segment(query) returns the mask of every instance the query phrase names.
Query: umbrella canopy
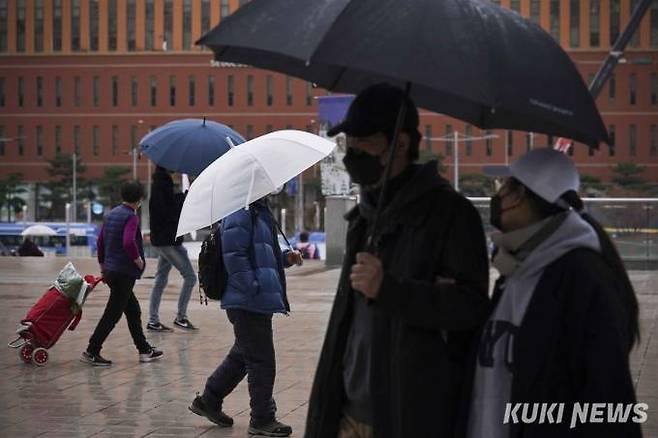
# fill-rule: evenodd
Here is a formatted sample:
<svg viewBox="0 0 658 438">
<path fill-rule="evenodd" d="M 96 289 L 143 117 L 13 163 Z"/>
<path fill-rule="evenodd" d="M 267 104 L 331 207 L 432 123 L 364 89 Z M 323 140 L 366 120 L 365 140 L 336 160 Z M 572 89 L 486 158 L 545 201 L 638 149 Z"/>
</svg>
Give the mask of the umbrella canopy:
<svg viewBox="0 0 658 438">
<path fill-rule="evenodd" d="M 140 143 L 141 151 L 157 164 L 167 169 L 197 176 L 211 163 L 230 149 L 232 141 L 233 145 L 244 143 L 244 138 L 234 130 L 220 123 L 209 121 L 205 119 L 183 119 L 170 122 L 154 130 L 141 139 Z"/>
<path fill-rule="evenodd" d="M 182 208 L 177 231 L 178 236 L 206 227 L 243 208 L 269 194 L 289 180 L 328 156 L 335 147 L 335 143 L 316 135 L 301 131 L 291 130 L 283 130 L 270 133 L 246 142 L 233 148 L 206 168 L 195 180 L 190 187 Z"/>
<path fill-rule="evenodd" d="M 418 0 L 402 2 L 398 0 L 271 0 L 248 3 L 200 39 L 197 43 L 213 48 L 216 60 L 240 63 L 281 72 L 311 81 L 329 90 L 356 93 L 369 85 L 384 81 L 402 87 L 411 83 L 411 96 L 419 106 L 458 118 L 480 127 L 523 130 L 567 137 L 595 147 L 602 141 L 608 141 L 607 133 L 593 99 L 574 64 L 555 40 L 538 26 L 514 12 L 497 6 L 489 0 Z"/>
<path fill-rule="evenodd" d="M 57 235 L 57 232 L 48 226 L 44 225 L 36 224 L 38 225 L 33 225 L 26 228 L 21 232 L 21 236 L 53 236 Z"/>
</svg>

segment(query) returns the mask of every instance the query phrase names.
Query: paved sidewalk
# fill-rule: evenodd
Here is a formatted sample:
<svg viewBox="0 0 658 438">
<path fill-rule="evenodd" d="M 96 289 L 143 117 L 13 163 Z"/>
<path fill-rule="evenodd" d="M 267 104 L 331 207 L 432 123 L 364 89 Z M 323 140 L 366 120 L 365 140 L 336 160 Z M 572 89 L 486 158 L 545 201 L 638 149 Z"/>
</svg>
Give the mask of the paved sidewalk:
<svg viewBox="0 0 658 438">
<path fill-rule="evenodd" d="M 140 364 L 123 318 L 104 346 L 103 355 L 115 362 L 111 368 L 93 368 L 79 362 L 78 358 L 103 310 L 109 291 L 103 284 L 89 297 L 80 326 L 74 332 L 66 332 L 52 349 L 49 363 L 43 368 L 22 364 L 15 349 L 0 347 L 0 428 L 4 437 L 53 436 L 138 437 L 193 436 L 218 437 L 247 436 L 249 409 L 246 381 L 225 401 L 225 411 L 235 417 L 235 427 L 228 429 L 221 429 L 186 410 L 196 392 L 203 388 L 206 378 L 228 351 L 233 341 L 231 326 L 217 303 L 201 307 L 196 289 L 189 310 L 190 319 L 201 328 L 192 333 L 177 329 L 174 333 L 160 334 L 147 333 L 148 339 L 166 353 L 160 362 Z M 308 396 L 331 305 L 339 270 L 326 270 L 320 262 L 309 262 L 302 267 L 289 270 L 289 293 L 292 309 L 290 317 L 278 316 L 274 319 L 278 371 L 275 390 L 279 418 L 293 426 L 293 436 L 303 436 Z M 649 420 L 644 426 L 644 437 L 658 438 L 658 272 L 632 272 L 641 304 L 642 345 L 634 350 L 632 364 L 639 400 L 649 404 Z M 66 260 L 60 258 L 16 258 L 0 257 L 0 329 L 8 343 L 19 320 L 46 289 Z M 181 279 L 177 272 L 172 271 L 170 284 L 165 291 L 160 313 L 163 323 L 170 325 L 174 318 Z M 145 279 L 139 282 L 136 291 L 144 313 L 147 308 L 155 261 L 149 260 Z M 93 259 L 75 259 L 74 263 L 81 273 L 98 273 Z"/>
</svg>

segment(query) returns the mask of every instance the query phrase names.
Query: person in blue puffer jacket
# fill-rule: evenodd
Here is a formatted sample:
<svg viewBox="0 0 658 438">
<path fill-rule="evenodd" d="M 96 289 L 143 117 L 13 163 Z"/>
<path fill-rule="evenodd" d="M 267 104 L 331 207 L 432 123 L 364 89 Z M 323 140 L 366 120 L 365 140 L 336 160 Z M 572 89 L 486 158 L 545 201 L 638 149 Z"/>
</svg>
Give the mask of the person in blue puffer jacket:
<svg viewBox="0 0 658 438">
<path fill-rule="evenodd" d="M 272 396 L 275 377 L 275 357 L 272 327 L 272 317 L 274 313 L 288 313 L 290 309 L 286 293 L 284 268 L 302 264 L 302 256 L 298 251 L 280 250 L 277 235 L 277 225 L 265 199 L 251 204 L 248 210 L 242 209 L 224 218 L 221 229 L 222 255 L 228 278 L 228 283 L 223 295 L 221 304 L 234 328 L 235 342 L 228 355 L 207 380 L 203 394 L 195 398 L 190 407 L 191 411 L 221 426 L 227 427 L 233 425 L 233 419 L 221 411 L 223 399 L 228 396 L 244 377 L 248 375 L 248 388 L 250 396 L 251 416 L 249 434 L 270 436 L 289 436 L 292 432 L 290 426 L 278 422 L 275 417 L 276 405 Z"/>
</svg>

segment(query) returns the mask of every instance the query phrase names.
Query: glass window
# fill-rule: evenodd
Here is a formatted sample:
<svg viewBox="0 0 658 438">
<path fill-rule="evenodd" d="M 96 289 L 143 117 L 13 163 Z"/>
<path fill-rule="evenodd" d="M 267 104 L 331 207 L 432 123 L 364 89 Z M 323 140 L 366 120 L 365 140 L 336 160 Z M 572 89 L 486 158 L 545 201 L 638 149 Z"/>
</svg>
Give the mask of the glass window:
<svg viewBox="0 0 658 438">
<path fill-rule="evenodd" d="M 145 50 L 154 50 L 154 0 L 146 0 L 145 7 Z"/>
<path fill-rule="evenodd" d="M 253 90 L 254 86 L 254 79 L 252 75 L 248 75 L 247 78 L 247 105 L 249 106 L 253 106 L 254 100 Z"/>
<path fill-rule="evenodd" d="M 173 36 L 172 38 L 173 30 L 173 0 L 165 0 L 164 5 L 164 33 L 163 50 L 167 50 L 170 45 L 173 49 Z"/>
<path fill-rule="evenodd" d="M 131 78 L 131 106 L 135 107 L 136 106 L 138 105 L 138 82 L 137 77 L 133 76 Z"/>
<path fill-rule="evenodd" d="M 507 138 L 507 154 L 508 156 L 512 156 L 514 152 L 513 153 L 514 139 L 514 133 L 512 130 L 508 130 L 506 140 Z"/>
<path fill-rule="evenodd" d="M 446 156 L 451 156 L 453 153 L 453 127 L 451 124 L 447 124 L 445 128 L 445 152 Z"/>
<path fill-rule="evenodd" d="M 266 80 L 266 98 L 267 106 L 272 106 L 273 102 L 273 79 L 272 75 L 267 75 Z"/>
<path fill-rule="evenodd" d="M 111 81 L 112 103 L 113 108 L 118 106 L 119 90 L 119 81 L 118 76 L 112 76 Z"/>
<path fill-rule="evenodd" d="M 188 102 L 189 106 L 193 106 L 195 105 L 196 97 L 196 84 L 195 77 L 193 76 L 189 76 L 188 79 Z"/>
<path fill-rule="evenodd" d="M 54 0 L 53 3 L 53 51 L 61 51 L 62 47 L 62 0 Z"/>
<path fill-rule="evenodd" d="M 528 132 L 527 134 L 526 132 L 526 151 L 530 151 L 534 146 L 534 135 L 532 132 Z"/>
<path fill-rule="evenodd" d="M 550 33 L 559 43 L 560 39 L 560 0 L 550 0 Z"/>
<path fill-rule="evenodd" d="M 520 0 L 511 0 L 510 5 L 510 9 L 514 11 L 515 12 L 520 13 L 521 9 Z"/>
<path fill-rule="evenodd" d="M 611 157 L 615 156 L 616 136 L 616 134 L 615 125 L 609 125 L 608 128 L 610 143 L 608 146 L 608 155 Z"/>
<path fill-rule="evenodd" d="M 569 7 L 570 5 L 570 31 L 569 33 L 570 47 L 575 48 L 580 46 L 580 10 L 581 6 L 580 4 L 580 0 L 570 0 Z"/>
<path fill-rule="evenodd" d="M 306 96 L 305 98 L 306 102 L 306 106 L 312 106 L 313 102 L 313 85 L 311 82 L 307 82 L 306 85 Z"/>
<path fill-rule="evenodd" d="M 472 150 L 473 142 L 471 138 L 472 136 L 472 126 L 468 124 L 465 127 L 465 137 L 466 155 L 470 157 L 471 155 L 472 157 Z"/>
<path fill-rule="evenodd" d="M 26 19 L 25 0 L 17 0 L 16 7 L 16 48 L 17 52 L 25 52 L 25 21 Z"/>
<path fill-rule="evenodd" d="M 658 155 L 658 126 L 656 125 L 650 125 L 650 145 L 649 152 L 651 157 L 654 157 Z"/>
<path fill-rule="evenodd" d="M 273 131 L 273 125 L 269 124 L 267 124 L 265 129 L 265 133 L 268 133 Z"/>
<path fill-rule="evenodd" d="M 5 81 L 4 77 L 0 77 L 0 107 L 4 107 L 5 105 Z"/>
<path fill-rule="evenodd" d="M 650 16 L 650 44 L 652 48 L 658 47 L 658 0 L 654 0 L 652 4 L 649 12 Z"/>
<path fill-rule="evenodd" d="M 35 0 L 34 5 L 34 48 L 35 52 L 42 52 L 44 49 L 44 19 L 43 0 Z"/>
<path fill-rule="evenodd" d="M 17 95 L 18 105 L 19 107 L 23 107 L 24 103 L 24 81 L 23 77 L 18 77 L 17 84 Z"/>
<path fill-rule="evenodd" d="M 7 0 L 0 0 L 0 52 L 6 52 L 8 49 L 7 45 L 8 31 L 8 9 Z M 4 148 L 4 143 L 0 143 L 0 147 Z"/>
<path fill-rule="evenodd" d="M 60 108 L 62 104 L 62 100 L 61 77 L 56 77 L 55 80 L 55 106 Z"/>
<path fill-rule="evenodd" d="M 616 97 L 616 75 L 612 74 L 609 79 L 609 99 L 613 101 Z"/>
<path fill-rule="evenodd" d="M 55 153 L 59 155 L 62 151 L 61 143 L 62 129 L 61 125 L 56 125 L 55 128 Z"/>
<path fill-rule="evenodd" d="M 201 0 L 201 34 L 203 35 L 209 31 L 210 27 L 210 0 Z"/>
<path fill-rule="evenodd" d="M 629 103 L 634 106 L 637 102 L 637 76 L 635 73 L 631 73 L 629 79 Z"/>
<path fill-rule="evenodd" d="M 188 50 L 191 48 L 191 31 L 192 25 L 191 0 L 183 0 L 183 49 Z"/>
<path fill-rule="evenodd" d="M 249 124 L 246 127 L 246 140 L 248 140 L 252 139 L 254 134 L 253 125 Z"/>
<path fill-rule="evenodd" d="M 92 131 L 92 152 L 94 156 L 98 156 L 99 155 L 100 147 L 100 130 L 99 126 L 93 126 Z"/>
<path fill-rule="evenodd" d="M 71 51 L 80 51 L 80 0 L 71 0 Z"/>
<path fill-rule="evenodd" d="M 81 104 L 81 79 L 79 76 L 75 76 L 74 79 L 74 88 L 73 92 L 74 96 L 74 106 L 78 108 Z"/>
<path fill-rule="evenodd" d="M 540 21 L 540 0 L 530 0 L 530 19 L 539 25 Z"/>
<path fill-rule="evenodd" d="M 628 44 L 632 47 L 639 47 L 640 45 L 640 26 L 638 26 L 632 36 Z M 630 9 L 631 15 L 636 8 L 637 6 L 638 0 L 631 0 L 630 5 Z"/>
<path fill-rule="evenodd" d="M 291 106 L 293 103 L 293 93 L 292 78 L 288 76 L 286 78 L 286 105 Z"/>
<path fill-rule="evenodd" d="M 36 152 L 37 156 L 42 156 L 43 154 L 43 127 L 37 124 L 36 129 L 36 137 L 35 141 L 36 147 Z"/>
<path fill-rule="evenodd" d="M 90 50 L 97 51 L 99 47 L 99 6 L 97 1 L 91 1 L 88 3 L 89 11 L 89 30 L 90 46 Z"/>
<path fill-rule="evenodd" d="M 17 135 L 16 139 L 17 143 L 17 151 L 19 156 L 23 156 L 24 154 L 24 141 L 25 137 L 24 133 L 24 129 L 22 125 L 18 125 L 17 128 Z"/>
<path fill-rule="evenodd" d="M 228 75 L 227 80 L 227 103 L 229 107 L 232 107 L 234 103 L 234 79 L 233 75 Z"/>
<path fill-rule="evenodd" d="M 209 75 L 207 79 L 208 83 L 207 84 L 207 92 L 208 106 L 214 106 L 215 98 L 215 85 L 214 76 Z"/>
<path fill-rule="evenodd" d="M 229 16 L 230 14 L 229 0 L 220 0 L 220 18 L 224 18 Z"/>
<path fill-rule="evenodd" d="M 620 34 L 620 0 L 609 0 L 610 30 L 610 42 L 613 46 Z"/>
<path fill-rule="evenodd" d="M 432 149 L 432 125 L 430 124 L 426 124 L 425 127 L 425 139 L 426 149 L 429 151 L 433 150 Z"/>
<path fill-rule="evenodd" d="M 158 106 L 157 105 L 157 80 L 156 76 L 150 76 L 149 80 L 150 88 L 150 103 L 152 107 Z"/>
<path fill-rule="evenodd" d="M 136 51 L 136 5 L 135 0 L 128 0 L 126 5 L 127 9 L 127 45 L 128 51 Z"/>
<path fill-rule="evenodd" d="M 93 78 L 92 89 L 92 97 L 93 105 L 94 107 L 98 107 L 100 103 L 100 77 L 98 76 L 94 76 Z"/>
<path fill-rule="evenodd" d="M 138 139 L 138 126 L 136 125 L 131 125 L 131 129 L 130 133 L 131 139 L 131 150 L 138 147 L 139 140 Z"/>
<path fill-rule="evenodd" d="M 118 126 L 114 125 L 112 127 L 111 145 L 112 151 L 112 156 L 116 156 L 118 151 L 118 144 L 119 130 Z"/>
<path fill-rule="evenodd" d="M 73 144 L 75 153 L 76 153 L 79 157 L 81 148 L 80 145 L 80 140 L 81 134 L 80 136 L 81 129 L 79 125 L 75 125 L 73 129 Z"/>
<path fill-rule="evenodd" d="M 493 139 L 488 137 L 485 141 L 486 155 L 490 157 L 493 155 Z M 488 129 L 485 133 L 487 136 L 492 135 L 492 131 Z"/>
<path fill-rule="evenodd" d="M 172 75 L 170 76 L 169 77 L 169 100 L 170 106 L 175 106 L 176 104 L 176 77 Z"/>
<path fill-rule="evenodd" d="M 629 155 L 632 157 L 636 156 L 637 150 L 637 128 L 635 124 L 631 124 L 629 127 Z"/>
<path fill-rule="evenodd" d="M 39 76 L 37 77 L 36 78 L 36 103 L 37 107 L 42 107 L 43 105 L 43 77 Z"/>
<path fill-rule="evenodd" d="M 600 47 L 600 4 L 599 0 L 590 0 L 590 9 L 589 13 L 590 17 L 590 47 Z"/>
<path fill-rule="evenodd" d="M 658 74 L 654 73 L 651 73 L 650 78 L 650 101 L 652 105 L 657 105 L 658 103 Z"/>
<path fill-rule="evenodd" d="M 4 126 L 0 126 L 0 156 L 4 156 L 5 154 L 5 131 Z"/>
<path fill-rule="evenodd" d="M 108 24 L 108 50 L 117 50 L 117 0 L 107 0 L 107 4 Z"/>
</svg>

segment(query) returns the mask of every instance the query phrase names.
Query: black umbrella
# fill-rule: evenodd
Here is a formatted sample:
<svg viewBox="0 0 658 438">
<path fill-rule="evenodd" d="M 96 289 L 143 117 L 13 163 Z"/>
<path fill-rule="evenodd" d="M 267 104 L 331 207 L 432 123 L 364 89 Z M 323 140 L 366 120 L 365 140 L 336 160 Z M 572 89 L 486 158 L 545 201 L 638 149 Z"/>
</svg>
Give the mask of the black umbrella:
<svg viewBox="0 0 658 438">
<path fill-rule="evenodd" d="M 384 81 L 409 89 L 410 95 L 419 106 L 461 119 L 482 128 L 516 129 L 566 137 L 596 147 L 609 138 L 593 99 L 574 64 L 553 38 L 538 26 L 513 12 L 499 7 L 487 0 L 269 0 L 249 2 L 200 39 L 197 43 L 213 48 L 216 60 L 245 64 L 281 72 L 307 80 L 333 91 L 356 93 L 367 86 Z"/>
</svg>

